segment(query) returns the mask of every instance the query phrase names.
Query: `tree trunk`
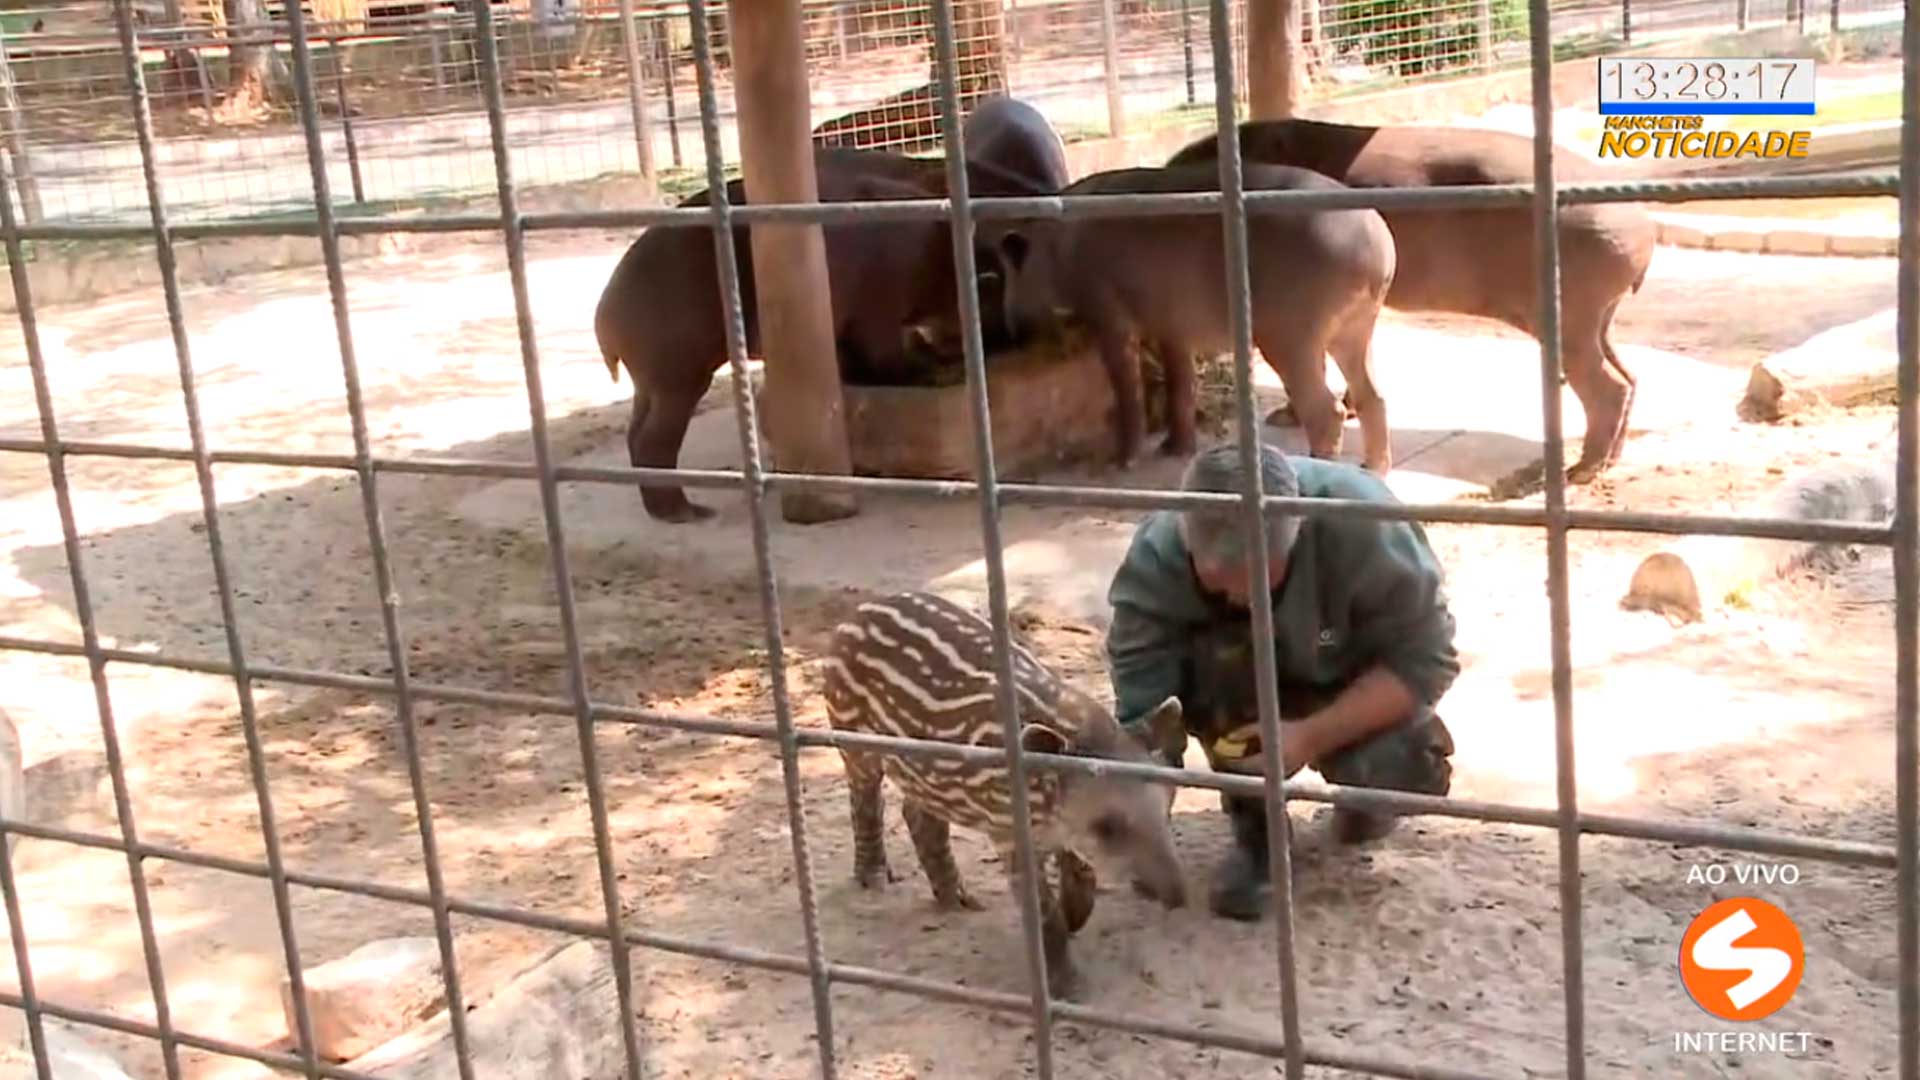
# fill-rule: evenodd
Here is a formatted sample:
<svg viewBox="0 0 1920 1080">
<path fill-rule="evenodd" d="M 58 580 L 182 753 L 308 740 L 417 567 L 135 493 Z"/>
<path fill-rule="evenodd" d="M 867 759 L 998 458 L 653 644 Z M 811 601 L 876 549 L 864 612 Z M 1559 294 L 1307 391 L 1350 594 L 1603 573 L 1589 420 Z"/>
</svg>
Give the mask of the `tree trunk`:
<svg viewBox="0 0 1920 1080">
<path fill-rule="evenodd" d="M 1299 0 L 1249 0 L 1247 7 L 1247 74 L 1250 120 L 1288 119 L 1295 116 L 1305 91 L 1306 73 L 1304 65 L 1297 62 L 1298 44 L 1302 38 Z"/>
<path fill-rule="evenodd" d="M 765 371 L 764 424 L 777 470 L 845 476 L 852 472 L 834 331 L 824 233 L 818 224 L 766 223 L 748 230 Z M 741 59 L 735 70 L 735 91 L 744 194 L 751 203 L 806 203 L 820 200 L 809 133 L 809 94 L 800 6 L 790 0 L 746 0 L 731 9 L 732 45 Z M 848 518 L 858 512 L 851 495 L 789 491 L 781 493 L 782 519 L 792 524 L 813 524 Z"/>
<path fill-rule="evenodd" d="M 229 66 L 228 95 L 216 111 L 217 120 L 228 121 L 250 118 L 271 103 L 273 96 L 273 74 L 274 58 L 269 21 L 262 0 L 223 0 L 229 41 Z"/>
</svg>

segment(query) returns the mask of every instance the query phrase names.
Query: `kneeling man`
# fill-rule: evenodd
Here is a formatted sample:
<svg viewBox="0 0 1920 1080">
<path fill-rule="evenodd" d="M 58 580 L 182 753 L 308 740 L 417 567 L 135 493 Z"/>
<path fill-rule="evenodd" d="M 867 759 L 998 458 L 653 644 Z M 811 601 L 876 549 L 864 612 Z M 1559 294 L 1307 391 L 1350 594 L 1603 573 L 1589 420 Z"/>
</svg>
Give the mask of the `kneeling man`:
<svg viewBox="0 0 1920 1080">
<path fill-rule="evenodd" d="M 1441 569 L 1418 522 L 1312 516 L 1269 518 L 1270 603 L 1286 776 L 1310 765 L 1330 783 L 1444 794 L 1450 789 L 1452 737 L 1432 709 L 1460 672 Z M 1106 645 L 1119 720 L 1132 724 L 1170 695 L 1182 700 L 1188 734 L 1199 740 L 1213 769 L 1259 775 L 1262 770 L 1241 507 L 1160 513 L 1143 520 L 1108 591 L 1113 613 Z M 1257 920 L 1265 909 L 1270 874 L 1263 800 L 1222 795 L 1235 843 L 1215 874 L 1209 900 L 1217 915 Z M 1263 444 L 1259 457 L 1264 494 L 1389 502 L 1395 498 L 1379 477 L 1347 463 L 1287 455 Z M 1239 445 L 1227 443 L 1195 455 L 1182 480 L 1185 491 L 1238 493 L 1244 477 Z M 1345 844 L 1372 841 L 1392 830 L 1393 818 L 1337 807 L 1332 818 L 1336 837 Z M 1179 766 L 1182 749 L 1166 747 L 1167 764 Z"/>
</svg>

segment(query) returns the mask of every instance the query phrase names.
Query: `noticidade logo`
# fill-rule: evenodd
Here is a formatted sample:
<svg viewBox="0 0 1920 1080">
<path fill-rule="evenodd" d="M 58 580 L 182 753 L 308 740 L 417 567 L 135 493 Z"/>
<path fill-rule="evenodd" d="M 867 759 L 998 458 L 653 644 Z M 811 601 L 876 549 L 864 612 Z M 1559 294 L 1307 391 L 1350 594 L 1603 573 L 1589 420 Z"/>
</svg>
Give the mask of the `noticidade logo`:
<svg viewBox="0 0 1920 1080">
<path fill-rule="evenodd" d="M 1723 1020 L 1741 1022 L 1765 1019 L 1787 1004 L 1797 990 L 1804 971 L 1804 948 L 1800 933 L 1791 918 L 1774 905 L 1752 897 L 1736 897 L 1714 903 L 1695 917 L 1682 938 L 1679 961 L 1680 977 L 1690 996 L 1702 1009 Z"/>
<path fill-rule="evenodd" d="M 1635 158 L 1807 158 L 1812 131 L 1756 131 L 1702 130 L 1703 118 L 1698 116 L 1607 116 L 1597 156 Z"/>
</svg>

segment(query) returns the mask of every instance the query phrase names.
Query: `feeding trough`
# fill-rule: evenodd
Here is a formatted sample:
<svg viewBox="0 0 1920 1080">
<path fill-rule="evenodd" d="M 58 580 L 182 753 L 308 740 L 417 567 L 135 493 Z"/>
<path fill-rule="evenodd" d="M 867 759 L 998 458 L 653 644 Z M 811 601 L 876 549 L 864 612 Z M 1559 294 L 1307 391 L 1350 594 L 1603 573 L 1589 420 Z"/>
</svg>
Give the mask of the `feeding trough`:
<svg viewBox="0 0 1920 1080">
<path fill-rule="evenodd" d="M 1075 327 L 1060 334 L 988 355 L 986 364 L 989 404 L 996 473 L 1002 477 L 1031 478 L 1047 467 L 1082 461 L 1112 461 L 1117 437 L 1115 397 L 1093 339 Z M 853 469 L 857 475 L 941 479 L 977 479 L 969 389 L 959 363 L 941 369 L 931 385 L 843 385 L 847 432 Z M 1146 357 L 1142 372 L 1150 432 L 1164 427 L 1157 389 L 1157 364 L 1135 346 L 1135 357 Z"/>
</svg>

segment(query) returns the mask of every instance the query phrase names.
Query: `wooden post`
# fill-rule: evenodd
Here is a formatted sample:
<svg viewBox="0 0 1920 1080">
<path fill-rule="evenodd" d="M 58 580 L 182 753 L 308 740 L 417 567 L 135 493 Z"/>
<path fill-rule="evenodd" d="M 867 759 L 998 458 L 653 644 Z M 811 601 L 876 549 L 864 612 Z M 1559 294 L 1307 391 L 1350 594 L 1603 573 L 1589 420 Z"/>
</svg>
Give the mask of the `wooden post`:
<svg viewBox="0 0 1920 1080">
<path fill-rule="evenodd" d="M 819 225 L 759 224 L 750 230 L 760 334 L 765 363 L 765 392 L 761 398 L 767 434 L 779 471 L 849 475 L 851 466 L 834 335 L 824 237 Z M 728 25 L 737 105 L 742 177 L 749 203 L 803 203 L 819 201 L 811 138 L 810 101 L 799 0 L 731 0 Z M 838 520 L 858 513 L 853 496 L 783 491 L 782 515 L 789 522 L 803 524 Z"/>
<path fill-rule="evenodd" d="M 1477 18 L 1479 37 L 1478 48 L 1480 69 L 1484 72 L 1489 72 L 1493 69 L 1494 53 L 1494 44 L 1493 40 L 1494 28 L 1492 13 L 1491 0 L 1477 0 Z"/>
<path fill-rule="evenodd" d="M 658 20 L 650 20 L 651 32 L 656 48 L 656 54 L 663 89 L 673 166 L 676 170 L 684 166 L 675 92 L 675 76 L 673 62 L 672 33 Z"/>
<path fill-rule="evenodd" d="M 1182 45 L 1185 81 L 1186 101 L 1187 106 L 1193 106 L 1196 102 L 1191 5 L 1190 0 L 1180 0 Z"/>
<path fill-rule="evenodd" d="M 1295 116 L 1305 89 L 1305 72 L 1298 62 L 1298 46 L 1301 36 L 1300 14 L 1296 0 L 1247 0 L 1247 65 L 1248 99 L 1251 120 L 1287 119 Z"/>
<path fill-rule="evenodd" d="M 643 71 L 633 4 L 633 0 L 619 0 L 622 40 L 627 69 L 627 84 L 640 173 L 651 194 L 657 181 L 651 125 L 643 80 Z"/>
<path fill-rule="evenodd" d="M 44 216 L 37 180 L 32 169 L 21 118 L 23 114 L 7 55 L 5 39 L 0 39 L 0 137 L 4 137 L 12 182 L 18 193 L 24 222 L 28 224 L 40 224 Z"/>
<path fill-rule="evenodd" d="M 1116 18 L 1114 10 L 1114 0 L 1100 0 L 1101 33 L 1103 48 L 1104 77 L 1109 119 L 1109 137 L 1119 138 L 1125 135 L 1125 115 L 1123 98 L 1119 82 Z"/>
</svg>

